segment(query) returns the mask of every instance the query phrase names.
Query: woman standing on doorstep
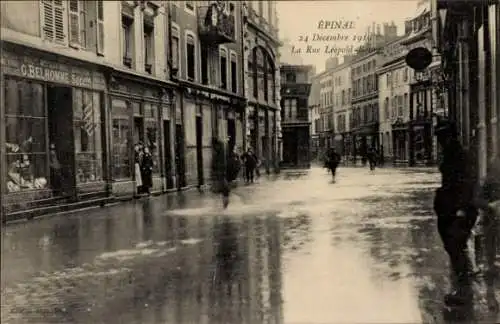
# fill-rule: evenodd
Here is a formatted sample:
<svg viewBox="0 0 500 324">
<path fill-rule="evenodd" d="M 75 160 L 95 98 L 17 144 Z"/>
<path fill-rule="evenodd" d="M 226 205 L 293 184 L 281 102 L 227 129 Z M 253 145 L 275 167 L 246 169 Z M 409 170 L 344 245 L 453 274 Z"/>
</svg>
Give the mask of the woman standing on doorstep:
<svg viewBox="0 0 500 324">
<path fill-rule="evenodd" d="M 150 191 L 152 186 L 152 176 L 153 164 L 154 164 L 152 156 L 148 147 L 145 146 L 143 151 L 143 155 L 141 167 L 141 173 L 143 188 L 143 193 L 150 195 Z"/>
</svg>

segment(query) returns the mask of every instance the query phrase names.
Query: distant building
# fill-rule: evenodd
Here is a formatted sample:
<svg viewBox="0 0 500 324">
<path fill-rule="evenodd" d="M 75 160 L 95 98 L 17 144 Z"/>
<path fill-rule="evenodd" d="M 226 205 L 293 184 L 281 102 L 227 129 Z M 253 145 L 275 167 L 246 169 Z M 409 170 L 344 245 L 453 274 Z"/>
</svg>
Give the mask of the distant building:
<svg viewBox="0 0 500 324">
<path fill-rule="evenodd" d="M 311 89 L 311 83 L 310 83 L 313 67 L 304 65 L 282 65 L 280 69 L 281 71 L 281 120 L 283 144 L 283 157 L 281 163 L 281 167 L 310 167 L 310 131 L 309 106 L 308 102 Z"/>
<path fill-rule="evenodd" d="M 407 52 L 405 46 L 401 44 L 405 38 L 404 36 L 389 43 L 384 47 L 380 64 L 377 69 L 377 73 L 379 94 L 378 98 L 379 106 L 379 137 L 380 149 L 386 159 L 396 162 L 406 162 L 408 154 L 406 140 L 407 130 L 409 99 L 409 81 L 411 69 L 405 64 L 405 56 Z"/>
<path fill-rule="evenodd" d="M 350 122 L 351 117 L 350 113 L 351 101 L 351 68 L 348 60 L 347 62 L 337 66 L 333 70 L 333 104 L 334 126 L 334 144 L 337 150 L 337 152 L 344 156 L 352 156 L 352 140 L 350 132 Z"/>
<path fill-rule="evenodd" d="M 311 78 L 311 90 L 308 103 L 309 109 L 309 120 L 311 124 L 310 130 L 311 156 L 312 160 L 318 159 L 319 154 L 319 141 L 320 121 L 321 123 L 320 114 L 320 92 L 321 88 L 320 86 L 319 79 L 316 75 Z"/>
</svg>

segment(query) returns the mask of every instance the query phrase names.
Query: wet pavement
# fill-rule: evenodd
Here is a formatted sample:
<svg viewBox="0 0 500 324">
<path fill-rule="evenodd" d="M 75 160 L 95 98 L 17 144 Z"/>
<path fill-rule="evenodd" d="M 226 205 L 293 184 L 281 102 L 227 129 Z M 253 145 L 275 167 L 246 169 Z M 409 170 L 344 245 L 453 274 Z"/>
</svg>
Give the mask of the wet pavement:
<svg viewBox="0 0 500 324">
<path fill-rule="evenodd" d="M 447 260 L 435 228 L 435 220 L 431 211 L 433 190 L 438 186 L 439 175 L 429 169 L 379 169 L 372 173 L 365 168 L 339 168 L 336 183 L 332 183 L 325 170 L 316 168 L 303 172 L 284 172 L 276 179 L 234 189 L 229 208 L 223 212 L 220 200 L 207 193 L 189 192 L 181 194 L 148 198 L 118 205 L 66 214 L 8 226 L 2 233 L 2 323 L 311 323 L 430 323 L 457 322 L 442 313 L 442 298 L 450 287 Z M 500 322 L 500 318 L 486 308 L 493 292 L 500 299 L 499 284 L 487 287 L 477 282 L 477 305 L 467 313 L 471 318 L 488 323 Z"/>
</svg>

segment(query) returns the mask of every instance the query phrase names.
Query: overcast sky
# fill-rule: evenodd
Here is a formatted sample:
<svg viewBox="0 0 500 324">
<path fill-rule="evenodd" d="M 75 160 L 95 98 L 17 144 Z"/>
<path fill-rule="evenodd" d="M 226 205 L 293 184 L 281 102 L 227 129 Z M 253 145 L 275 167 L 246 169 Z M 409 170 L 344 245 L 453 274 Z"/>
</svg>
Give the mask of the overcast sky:
<svg viewBox="0 0 500 324">
<path fill-rule="evenodd" d="M 324 62 L 330 56 L 324 53 L 324 47 L 328 44 L 339 47 L 357 44 L 352 42 L 311 42 L 311 38 L 314 33 L 320 33 L 326 35 L 336 35 L 339 30 L 318 30 L 318 20 L 335 20 L 342 19 L 355 21 L 356 29 L 348 30 L 343 33 L 351 38 L 355 35 L 364 35 L 368 26 L 372 26 L 372 22 L 379 23 L 394 21 L 398 28 L 398 34 L 402 34 L 404 30 L 404 21 L 414 15 L 419 1 L 415 0 L 344 0 L 322 1 L 278 1 L 277 8 L 279 20 L 280 38 L 290 40 L 291 45 L 304 48 L 306 44 L 299 42 L 299 36 L 309 36 L 309 45 L 321 48 L 320 54 L 302 54 L 303 64 L 311 64 L 316 66 L 316 72 L 324 70 Z"/>
</svg>

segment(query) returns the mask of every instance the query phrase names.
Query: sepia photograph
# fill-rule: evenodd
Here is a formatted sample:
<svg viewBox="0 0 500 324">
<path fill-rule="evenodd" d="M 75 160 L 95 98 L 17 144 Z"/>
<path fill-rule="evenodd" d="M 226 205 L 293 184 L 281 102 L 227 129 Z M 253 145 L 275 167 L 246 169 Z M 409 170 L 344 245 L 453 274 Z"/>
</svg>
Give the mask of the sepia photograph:
<svg viewBox="0 0 500 324">
<path fill-rule="evenodd" d="M 1 324 L 500 324 L 500 0 L 290 0 L 230 1 L 4 0 L 0 2 L 0 132 Z"/>
</svg>

